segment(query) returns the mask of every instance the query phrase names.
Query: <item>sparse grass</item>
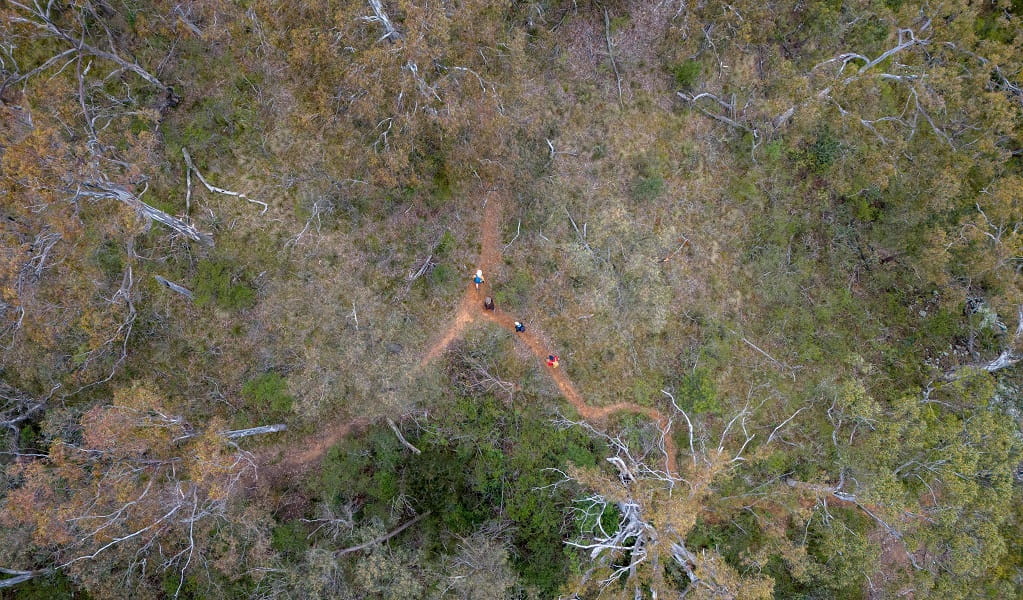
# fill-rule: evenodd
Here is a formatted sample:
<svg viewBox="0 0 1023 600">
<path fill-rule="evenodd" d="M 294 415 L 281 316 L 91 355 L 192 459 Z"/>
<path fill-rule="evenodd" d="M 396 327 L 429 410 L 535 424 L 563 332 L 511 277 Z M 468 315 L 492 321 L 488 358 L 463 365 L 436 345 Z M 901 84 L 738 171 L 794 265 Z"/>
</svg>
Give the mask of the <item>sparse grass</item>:
<svg viewBox="0 0 1023 600">
<path fill-rule="evenodd" d="M 207 305 L 214 304 L 219 307 L 230 310 L 238 310 L 252 307 L 256 301 L 256 294 L 254 289 L 244 281 L 237 268 L 229 262 L 214 259 L 200 261 L 197 267 L 197 273 L 193 284 L 196 302 L 201 305 Z"/>
<path fill-rule="evenodd" d="M 265 410 L 265 406 L 272 414 L 284 416 L 290 413 L 294 399 L 288 392 L 286 380 L 279 374 L 271 372 L 257 376 L 245 383 L 242 389 L 242 395 L 248 402 L 259 410 Z"/>
</svg>

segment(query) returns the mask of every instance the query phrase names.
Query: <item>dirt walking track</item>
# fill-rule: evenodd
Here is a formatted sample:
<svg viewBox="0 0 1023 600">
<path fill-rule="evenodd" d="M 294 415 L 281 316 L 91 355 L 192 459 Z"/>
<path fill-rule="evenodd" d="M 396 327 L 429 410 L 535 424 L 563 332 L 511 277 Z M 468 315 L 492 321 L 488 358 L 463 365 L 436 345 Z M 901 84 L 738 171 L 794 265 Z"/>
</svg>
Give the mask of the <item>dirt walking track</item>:
<svg viewBox="0 0 1023 600">
<path fill-rule="evenodd" d="M 626 402 L 602 407 L 594 407 L 587 404 L 563 369 L 546 367 L 546 357 L 553 352 L 540 340 L 546 338 L 536 323 L 530 323 L 526 332 L 515 334 L 517 340 L 526 346 L 543 366 L 558 388 L 583 419 L 594 422 L 601 421 L 618 412 L 628 412 L 642 414 L 657 422 L 662 431 L 666 431 L 670 420 L 657 409 Z M 483 298 L 491 293 L 489 283 L 484 283 L 478 291 L 471 281 L 467 285 L 455 315 L 439 337 L 430 346 L 419 363 L 420 368 L 439 358 L 452 343 L 459 339 L 469 325 L 480 320 L 491 322 L 513 332 L 515 318 L 499 309 L 488 311 L 483 309 Z M 491 190 L 486 192 L 482 205 L 483 213 L 481 228 L 481 250 L 477 268 L 482 269 L 485 277 L 494 272 L 501 258 L 499 227 L 504 201 L 501 191 Z M 327 429 L 311 439 L 303 452 L 288 457 L 285 461 L 289 468 L 301 469 L 321 457 L 333 445 L 354 429 L 369 424 L 365 419 L 355 419 Z M 663 441 L 666 458 L 665 468 L 671 475 L 679 474 L 676 447 L 670 435 L 663 435 Z"/>
</svg>

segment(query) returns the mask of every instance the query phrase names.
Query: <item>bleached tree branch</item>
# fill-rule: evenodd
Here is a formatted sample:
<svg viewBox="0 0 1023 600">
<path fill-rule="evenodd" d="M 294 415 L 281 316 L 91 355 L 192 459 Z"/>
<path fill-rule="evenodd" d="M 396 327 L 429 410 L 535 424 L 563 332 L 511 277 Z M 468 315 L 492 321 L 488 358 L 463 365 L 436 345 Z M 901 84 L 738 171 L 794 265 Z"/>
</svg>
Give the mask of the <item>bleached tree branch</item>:
<svg viewBox="0 0 1023 600">
<path fill-rule="evenodd" d="M 389 426 L 402 444 L 404 446 L 415 454 L 420 456 L 421 451 L 409 442 L 404 436 L 394 421 L 389 416 L 386 420 Z"/>
<path fill-rule="evenodd" d="M 620 107 L 624 108 L 622 93 L 622 87 L 621 78 L 616 61 L 614 57 L 613 49 L 613 45 L 611 37 L 611 25 L 608 10 L 604 6 L 603 11 L 605 30 L 605 36 L 608 54 L 611 65 L 616 78 L 618 99 Z"/>
<path fill-rule="evenodd" d="M 677 403 L 673 394 L 670 393 L 666 390 L 662 389 L 661 392 L 669 398 L 674 408 L 683 415 L 688 425 L 690 454 L 695 467 L 697 459 L 693 441 L 694 437 L 693 425 L 688 415 Z"/>
<path fill-rule="evenodd" d="M 287 424 L 275 424 L 244 429 L 224 431 L 219 434 L 229 439 L 235 439 L 257 435 L 279 432 L 287 430 Z"/>
<path fill-rule="evenodd" d="M 371 16 L 361 17 L 365 22 L 379 22 L 384 29 L 384 34 L 378 41 L 388 40 L 393 43 L 400 39 L 402 35 L 395 27 L 384 10 L 380 0 L 367 0 L 374 14 Z"/>
<path fill-rule="evenodd" d="M 265 214 L 268 209 L 268 203 L 250 198 L 243 193 L 232 191 L 215 186 L 209 183 L 202 174 L 195 166 L 186 148 L 182 147 L 182 153 L 186 164 L 186 168 L 195 173 L 197 177 L 209 191 L 222 194 L 241 198 L 250 203 L 261 205 L 263 207 L 260 215 Z"/>
<path fill-rule="evenodd" d="M 201 232 L 192 225 L 144 202 L 140 198 L 129 191 L 123 186 L 104 179 L 85 182 L 76 192 L 77 196 L 112 199 L 117 200 L 127 205 L 146 218 L 158 222 L 187 237 L 204 245 L 213 246 L 213 239 L 211 235 Z"/>
<path fill-rule="evenodd" d="M 426 511 L 393 530 L 374 539 L 364 543 L 337 551 L 333 554 L 336 558 L 348 554 L 360 551 L 391 539 L 416 523 L 430 515 L 432 511 Z"/>
<path fill-rule="evenodd" d="M 790 417 L 786 419 L 775 428 L 769 436 L 767 442 L 764 444 L 769 444 L 777 433 L 783 427 L 793 419 L 801 412 L 807 408 L 805 407 L 801 407 L 793 413 Z"/>
<path fill-rule="evenodd" d="M 178 284 L 168 280 L 159 275 L 154 275 L 154 279 L 163 286 L 177 293 L 182 295 L 191 300 L 194 296 L 192 291 Z"/>
<path fill-rule="evenodd" d="M 161 89 L 168 89 L 167 85 L 137 64 L 124 59 L 115 51 L 109 52 L 85 42 L 85 33 L 84 28 L 79 40 L 57 26 L 52 19 L 51 13 L 54 6 L 54 2 L 48 2 L 45 8 L 36 2 L 29 6 L 15 0 L 10 0 L 9 4 L 19 9 L 26 17 L 10 17 L 11 21 L 28 24 L 42 31 L 71 45 L 74 52 L 84 53 L 113 62 L 122 68 L 134 73 L 149 83 Z M 48 61 L 42 65 L 48 67 L 53 64 Z M 57 56 L 63 56 L 66 51 Z M 29 73 L 34 74 L 35 70 Z"/>
</svg>

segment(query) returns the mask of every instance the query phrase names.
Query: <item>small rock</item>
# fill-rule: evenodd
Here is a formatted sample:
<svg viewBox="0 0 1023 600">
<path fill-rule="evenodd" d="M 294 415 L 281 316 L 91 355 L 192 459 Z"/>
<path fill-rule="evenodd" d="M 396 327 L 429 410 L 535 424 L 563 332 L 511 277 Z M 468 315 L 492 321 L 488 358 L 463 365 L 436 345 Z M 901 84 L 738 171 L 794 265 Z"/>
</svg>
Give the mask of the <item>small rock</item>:
<svg viewBox="0 0 1023 600">
<path fill-rule="evenodd" d="M 400 344 L 392 342 L 385 345 L 385 349 L 390 353 L 397 354 L 401 352 L 403 348 Z"/>
</svg>

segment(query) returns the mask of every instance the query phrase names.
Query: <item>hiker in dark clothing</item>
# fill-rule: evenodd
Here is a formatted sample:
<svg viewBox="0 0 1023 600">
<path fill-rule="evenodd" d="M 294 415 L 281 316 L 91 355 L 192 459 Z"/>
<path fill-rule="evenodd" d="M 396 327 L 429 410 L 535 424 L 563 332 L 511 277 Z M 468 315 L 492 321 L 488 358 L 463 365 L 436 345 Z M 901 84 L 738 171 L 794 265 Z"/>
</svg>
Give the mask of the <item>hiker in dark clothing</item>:
<svg viewBox="0 0 1023 600">
<path fill-rule="evenodd" d="M 521 322 L 515 321 L 514 324 L 514 328 L 516 332 L 520 333 L 525 332 L 525 326 Z"/>
</svg>

